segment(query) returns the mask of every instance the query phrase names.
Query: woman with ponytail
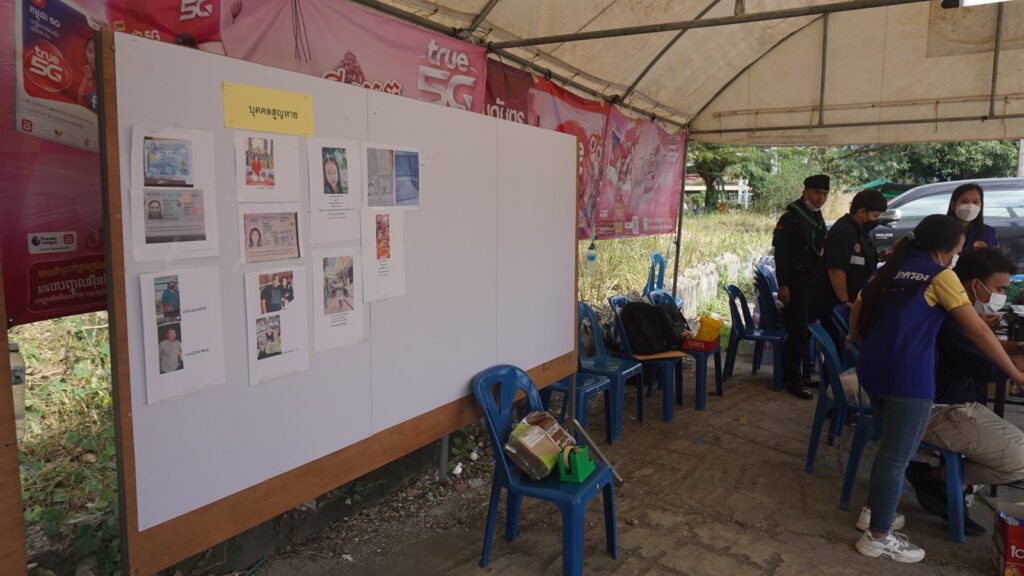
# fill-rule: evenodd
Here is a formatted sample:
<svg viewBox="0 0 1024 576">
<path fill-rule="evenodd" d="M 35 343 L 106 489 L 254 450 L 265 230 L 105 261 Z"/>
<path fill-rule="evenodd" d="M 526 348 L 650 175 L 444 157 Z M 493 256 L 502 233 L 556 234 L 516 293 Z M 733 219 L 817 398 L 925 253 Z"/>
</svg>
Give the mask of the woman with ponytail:
<svg viewBox="0 0 1024 576">
<path fill-rule="evenodd" d="M 976 248 L 998 248 L 998 241 L 994 227 L 984 224 L 983 214 L 984 204 L 984 192 L 980 185 L 973 183 L 968 183 L 957 187 L 952 194 L 947 212 L 948 216 L 954 217 L 959 220 L 965 235 L 965 240 L 962 253 L 969 253 Z"/>
<path fill-rule="evenodd" d="M 1018 371 L 992 332 L 974 309 L 951 267 L 964 243 L 964 229 L 957 219 L 943 215 L 931 215 L 921 221 L 913 231 L 897 243 L 885 266 L 877 272 L 856 302 L 851 313 L 851 339 L 860 342 L 861 352 L 858 373 L 861 384 L 870 397 L 873 412 L 881 427 L 878 450 L 872 469 L 868 502 L 870 507 L 863 511 L 857 527 L 866 528 L 855 548 L 869 557 L 885 557 L 906 563 L 922 561 L 926 553 L 892 528 L 902 528 L 903 518 L 895 513 L 902 492 L 904 473 L 924 434 L 935 394 L 936 336 L 947 314 L 952 315 L 972 342 L 1014 381 L 1024 384 L 1024 374 Z"/>
</svg>

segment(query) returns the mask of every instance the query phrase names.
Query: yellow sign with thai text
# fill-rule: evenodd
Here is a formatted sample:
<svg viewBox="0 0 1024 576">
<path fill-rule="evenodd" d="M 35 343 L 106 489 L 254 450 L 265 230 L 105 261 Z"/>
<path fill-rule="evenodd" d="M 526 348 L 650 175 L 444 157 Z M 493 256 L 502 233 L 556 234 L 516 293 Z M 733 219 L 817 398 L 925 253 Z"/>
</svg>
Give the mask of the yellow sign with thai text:
<svg viewBox="0 0 1024 576">
<path fill-rule="evenodd" d="M 228 82 L 223 82 L 223 91 L 225 126 L 231 128 L 296 135 L 309 137 L 314 135 L 313 99 L 312 95 Z"/>
</svg>

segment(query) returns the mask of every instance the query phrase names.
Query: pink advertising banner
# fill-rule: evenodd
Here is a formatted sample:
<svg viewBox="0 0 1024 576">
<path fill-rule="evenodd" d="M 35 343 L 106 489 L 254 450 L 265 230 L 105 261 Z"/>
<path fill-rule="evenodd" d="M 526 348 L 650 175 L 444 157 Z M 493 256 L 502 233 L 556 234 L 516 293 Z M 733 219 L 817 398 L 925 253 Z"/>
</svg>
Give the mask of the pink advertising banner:
<svg viewBox="0 0 1024 576">
<path fill-rule="evenodd" d="M 607 104 L 583 99 L 544 79 L 537 79 L 535 85 L 529 92 L 529 124 L 576 136 L 579 141 L 577 199 L 579 221 L 577 235 L 580 240 L 594 238 L 593 218 L 600 174 L 601 158 L 604 148 L 602 139 L 605 128 L 605 119 L 609 108 Z"/>
<path fill-rule="evenodd" d="M 59 0 L 0 0 L 0 85 L 11 88 L 0 90 L 0 141 L 0 203 L 3 207 L 3 226 L 0 235 L 8 319 L 17 324 L 106 308 L 102 219 L 95 92 L 92 76 L 95 59 L 92 43 L 95 14 L 102 14 L 102 2 L 82 0 L 75 4 Z"/>
<path fill-rule="evenodd" d="M 533 75 L 528 72 L 511 67 L 493 59 L 488 59 L 487 64 L 485 114 L 494 117 L 518 123 L 526 123 L 529 115 L 529 91 L 534 83 Z"/>
<path fill-rule="evenodd" d="M 333 0 L 303 0 L 300 4 L 285 0 L 246 0 L 239 13 L 221 13 L 221 36 L 225 51 L 229 56 L 318 76 L 371 89 L 431 102 L 459 109 L 483 113 L 486 67 L 485 48 L 432 32 L 348 2 Z"/>
<path fill-rule="evenodd" d="M 675 230 L 680 196 L 683 155 L 683 136 L 669 134 L 654 122 L 629 118 L 613 107 L 609 110 L 604 143 L 604 171 L 601 176 L 594 218 L 594 231 L 597 238 L 613 238 L 629 236 L 670 233 Z"/>
</svg>

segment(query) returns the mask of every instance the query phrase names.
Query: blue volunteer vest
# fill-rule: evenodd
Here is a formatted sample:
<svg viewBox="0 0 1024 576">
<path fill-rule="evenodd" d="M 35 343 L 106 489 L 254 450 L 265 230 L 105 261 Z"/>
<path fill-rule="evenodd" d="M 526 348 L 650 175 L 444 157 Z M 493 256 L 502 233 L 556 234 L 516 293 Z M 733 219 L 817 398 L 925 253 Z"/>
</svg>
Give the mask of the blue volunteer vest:
<svg viewBox="0 0 1024 576">
<path fill-rule="evenodd" d="M 998 247 L 998 241 L 994 228 L 986 224 L 982 226 L 982 230 L 980 234 L 975 233 L 974 228 L 970 228 L 965 238 L 965 242 L 961 252 L 961 255 L 971 252 L 975 249 L 975 243 L 980 242 L 984 243 L 985 247 L 992 248 Z"/>
<path fill-rule="evenodd" d="M 878 318 L 862 342 L 858 373 L 862 385 L 869 394 L 934 399 L 935 394 L 936 336 L 947 313 L 941 305 L 929 306 L 923 294 L 933 280 L 945 268 L 933 261 L 927 253 L 912 249 L 885 297 L 886 301 Z"/>
</svg>

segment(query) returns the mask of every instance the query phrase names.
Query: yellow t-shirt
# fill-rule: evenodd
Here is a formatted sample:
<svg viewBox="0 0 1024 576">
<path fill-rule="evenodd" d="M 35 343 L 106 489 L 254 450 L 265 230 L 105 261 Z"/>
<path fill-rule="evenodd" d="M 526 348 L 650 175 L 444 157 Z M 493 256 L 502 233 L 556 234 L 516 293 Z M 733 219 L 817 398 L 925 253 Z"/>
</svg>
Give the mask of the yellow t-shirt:
<svg viewBox="0 0 1024 576">
<path fill-rule="evenodd" d="M 929 306 L 941 305 L 945 309 L 949 311 L 964 305 L 969 305 L 970 301 L 959 279 L 951 269 L 944 269 L 934 277 L 924 293 L 925 299 Z"/>
</svg>

